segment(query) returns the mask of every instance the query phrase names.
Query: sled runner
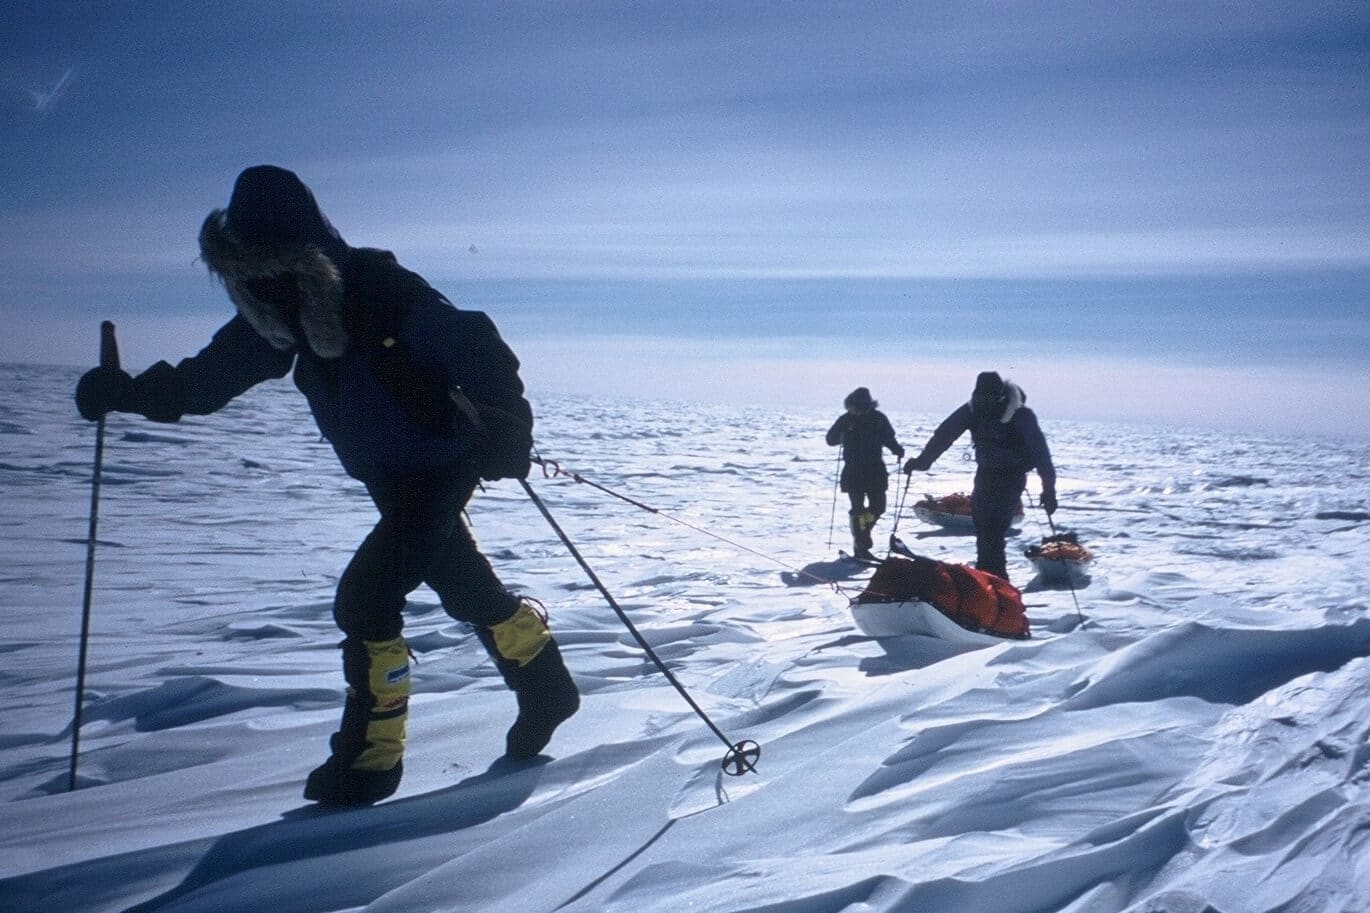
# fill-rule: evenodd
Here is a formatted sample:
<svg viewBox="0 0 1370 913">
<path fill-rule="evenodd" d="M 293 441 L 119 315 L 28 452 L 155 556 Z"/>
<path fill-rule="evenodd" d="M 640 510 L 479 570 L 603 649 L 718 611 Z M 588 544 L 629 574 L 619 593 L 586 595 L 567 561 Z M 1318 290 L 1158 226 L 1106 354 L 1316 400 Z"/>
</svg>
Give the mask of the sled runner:
<svg viewBox="0 0 1370 913">
<path fill-rule="evenodd" d="M 1020 592 L 1006 580 L 964 565 L 950 564 L 923 557 L 892 554 L 878 566 L 865 590 L 852 601 L 850 608 L 856 625 L 870 637 L 883 637 L 916 634 L 941 638 L 953 642 L 980 646 L 1031 637 Z"/>
</svg>

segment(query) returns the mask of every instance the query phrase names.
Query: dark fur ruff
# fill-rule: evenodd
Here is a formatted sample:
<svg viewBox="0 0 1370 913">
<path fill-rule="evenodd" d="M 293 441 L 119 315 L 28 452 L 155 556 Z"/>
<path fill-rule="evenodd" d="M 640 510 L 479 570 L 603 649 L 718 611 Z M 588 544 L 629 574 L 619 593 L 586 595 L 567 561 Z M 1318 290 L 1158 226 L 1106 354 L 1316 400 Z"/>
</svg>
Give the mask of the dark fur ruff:
<svg viewBox="0 0 1370 913">
<path fill-rule="evenodd" d="M 237 237 L 228 224 L 225 210 L 214 210 L 205 220 L 199 236 L 201 256 L 211 272 L 221 281 L 238 311 L 258 333 L 279 351 L 294 348 L 299 344 L 289 320 L 276 305 L 258 298 L 249 291 L 247 284 L 250 280 L 289 274 L 297 284 L 301 299 L 299 321 L 309 347 L 319 357 L 329 359 L 340 357 L 347 348 L 348 338 L 343 325 L 343 281 L 337 265 L 317 245 L 301 244 L 282 246 L 246 242 Z"/>
</svg>

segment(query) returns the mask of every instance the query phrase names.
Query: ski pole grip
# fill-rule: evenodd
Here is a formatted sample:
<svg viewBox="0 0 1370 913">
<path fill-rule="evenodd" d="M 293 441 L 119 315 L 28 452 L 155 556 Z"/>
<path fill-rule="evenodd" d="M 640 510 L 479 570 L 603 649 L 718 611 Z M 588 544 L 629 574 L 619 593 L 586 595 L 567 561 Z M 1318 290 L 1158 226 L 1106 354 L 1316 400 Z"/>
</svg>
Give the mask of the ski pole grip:
<svg viewBox="0 0 1370 913">
<path fill-rule="evenodd" d="M 120 368 L 120 360 L 115 333 L 115 325 L 110 321 L 106 320 L 101 322 L 101 334 L 99 363 L 102 368 L 111 368 L 116 370 Z"/>
</svg>

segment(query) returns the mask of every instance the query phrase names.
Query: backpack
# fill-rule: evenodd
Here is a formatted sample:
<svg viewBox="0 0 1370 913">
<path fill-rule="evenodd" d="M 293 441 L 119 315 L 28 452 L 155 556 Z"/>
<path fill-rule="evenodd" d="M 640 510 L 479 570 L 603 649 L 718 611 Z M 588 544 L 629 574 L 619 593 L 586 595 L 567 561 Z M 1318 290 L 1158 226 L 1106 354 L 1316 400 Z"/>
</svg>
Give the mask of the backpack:
<svg viewBox="0 0 1370 913">
<path fill-rule="evenodd" d="M 463 326 L 462 336 L 472 349 L 464 363 L 466 376 L 447 393 L 455 408 L 459 424 L 465 424 L 478 441 L 476 453 L 480 477 L 488 482 L 509 478 L 526 479 L 531 469 L 532 431 L 534 420 L 531 406 L 524 396 L 524 386 L 518 374 L 519 360 L 500 336 L 492 320 L 484 312 L 458 310 Z"/>
<path fill-rule="evenodd" d="M 369 364 L 376 376 L 415 423 L 437 434 L 455 433 L 468 435 L 476 441 L 474 456 L 480 479 L 490 482 L 507 478 L 526 479 L 531 469 L 533 414 L 518 372 L 520 363 L 486 313 L 453 308 L 456 318 L 452 344 L 461 348 L 459 376 L 450 378 L 417 362 L 395 334 L 408 303 L 420 295 L 442 297 L 418 275 L 399 266 L 390 252 L 367 249 L 353 249 L 354 262 L 348 276 L 348 293 L 366 304 L 345 308 L 349 334 L 367 347 Z"/>
<path fill-rule="evenodd" d="M 435 433 L 464 433 L 475 439 L 474 457 L 480 478 L 488 482 L 507 478 L 526 479 L 531 468 L 533 414 L 518 373 L 519 363 L 486 314 L 474 311 L 458 311 L 462 331 L 458 334 L 465 348 L 462 375 L 444 391 L 447 379 L 415 362 L 399 339 L 388 336 L 371 346 L 370 365 L 378 378 L 396 398 L 412 420 Z"/>
</svg>

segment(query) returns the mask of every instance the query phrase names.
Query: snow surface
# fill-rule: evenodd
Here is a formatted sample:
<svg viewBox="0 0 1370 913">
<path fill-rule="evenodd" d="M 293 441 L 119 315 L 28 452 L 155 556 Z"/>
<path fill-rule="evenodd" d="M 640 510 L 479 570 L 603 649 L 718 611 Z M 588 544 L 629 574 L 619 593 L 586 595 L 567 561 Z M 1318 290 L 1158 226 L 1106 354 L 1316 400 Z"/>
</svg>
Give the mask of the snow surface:
<svg viewBox="0 0 1370 913">
<path fill-rule="evenodd" d="M 3 550 L 0 734 L 0 909 L 8 911 L 350 911 L 765 911 L 769 913 L 1137 911 L 1255 913 L 1370 910 L 1370 446 L 1060 422 L 1039 406 L 1062 476 L 1057 526 L 1071 528 L 1098 557 L 1078 593 L 1034 583 L 1023 548 L 1050 532 L 1030 507 L 1009 568 L 1026 590 L 1035 637 L 974 650 L 922 637 L 861 637 L 846 606 L 869 572 L 832 561 L 845 542 L 842 504 L 829 546 L 836 454 L 821 441 L 833 414 L 554 397 L 536 399 L 542 454 L 661 511 L 653 514 L 567 478 L 533 480 L 534 487 L 638 626 L 728 738 L 763 746 L 755 775 L 722 776 L 723 745 L 651 665 L 515 483 L 493 484 L 470 509 L 476 534 L 509 584 L 546 601 L 585 705 L 557 734 L 544 761 L 515 766 L 497 760 L 515 705 L 468 629 L 447 619 L 427 589 L 413 594 L 406 633 L 418 658 L 405 779 L 396 797 L 369 809 L 322 813 L 300 799 L 304 774 L 323 759 L 343 693 L 329 599 L 337 576 L 375 516 L 360 486 L 344 478 L 287 382 L 260 387 L 215 416 L 168 427 L 117 415 L 108 424 L 78 790 L 66 791 L 95 432 L 73 413 L 72 370 L 0 366 L 0 546 Z M 972 561 L 973 539 L 925 526 L 906 510 L 918 496 L 968 490 L 961 445 L 908 491 L 900 538 L 933 558 Z M 889 410 L 905 445 L 919 445 L 940 415 Z"/>
</svg>

